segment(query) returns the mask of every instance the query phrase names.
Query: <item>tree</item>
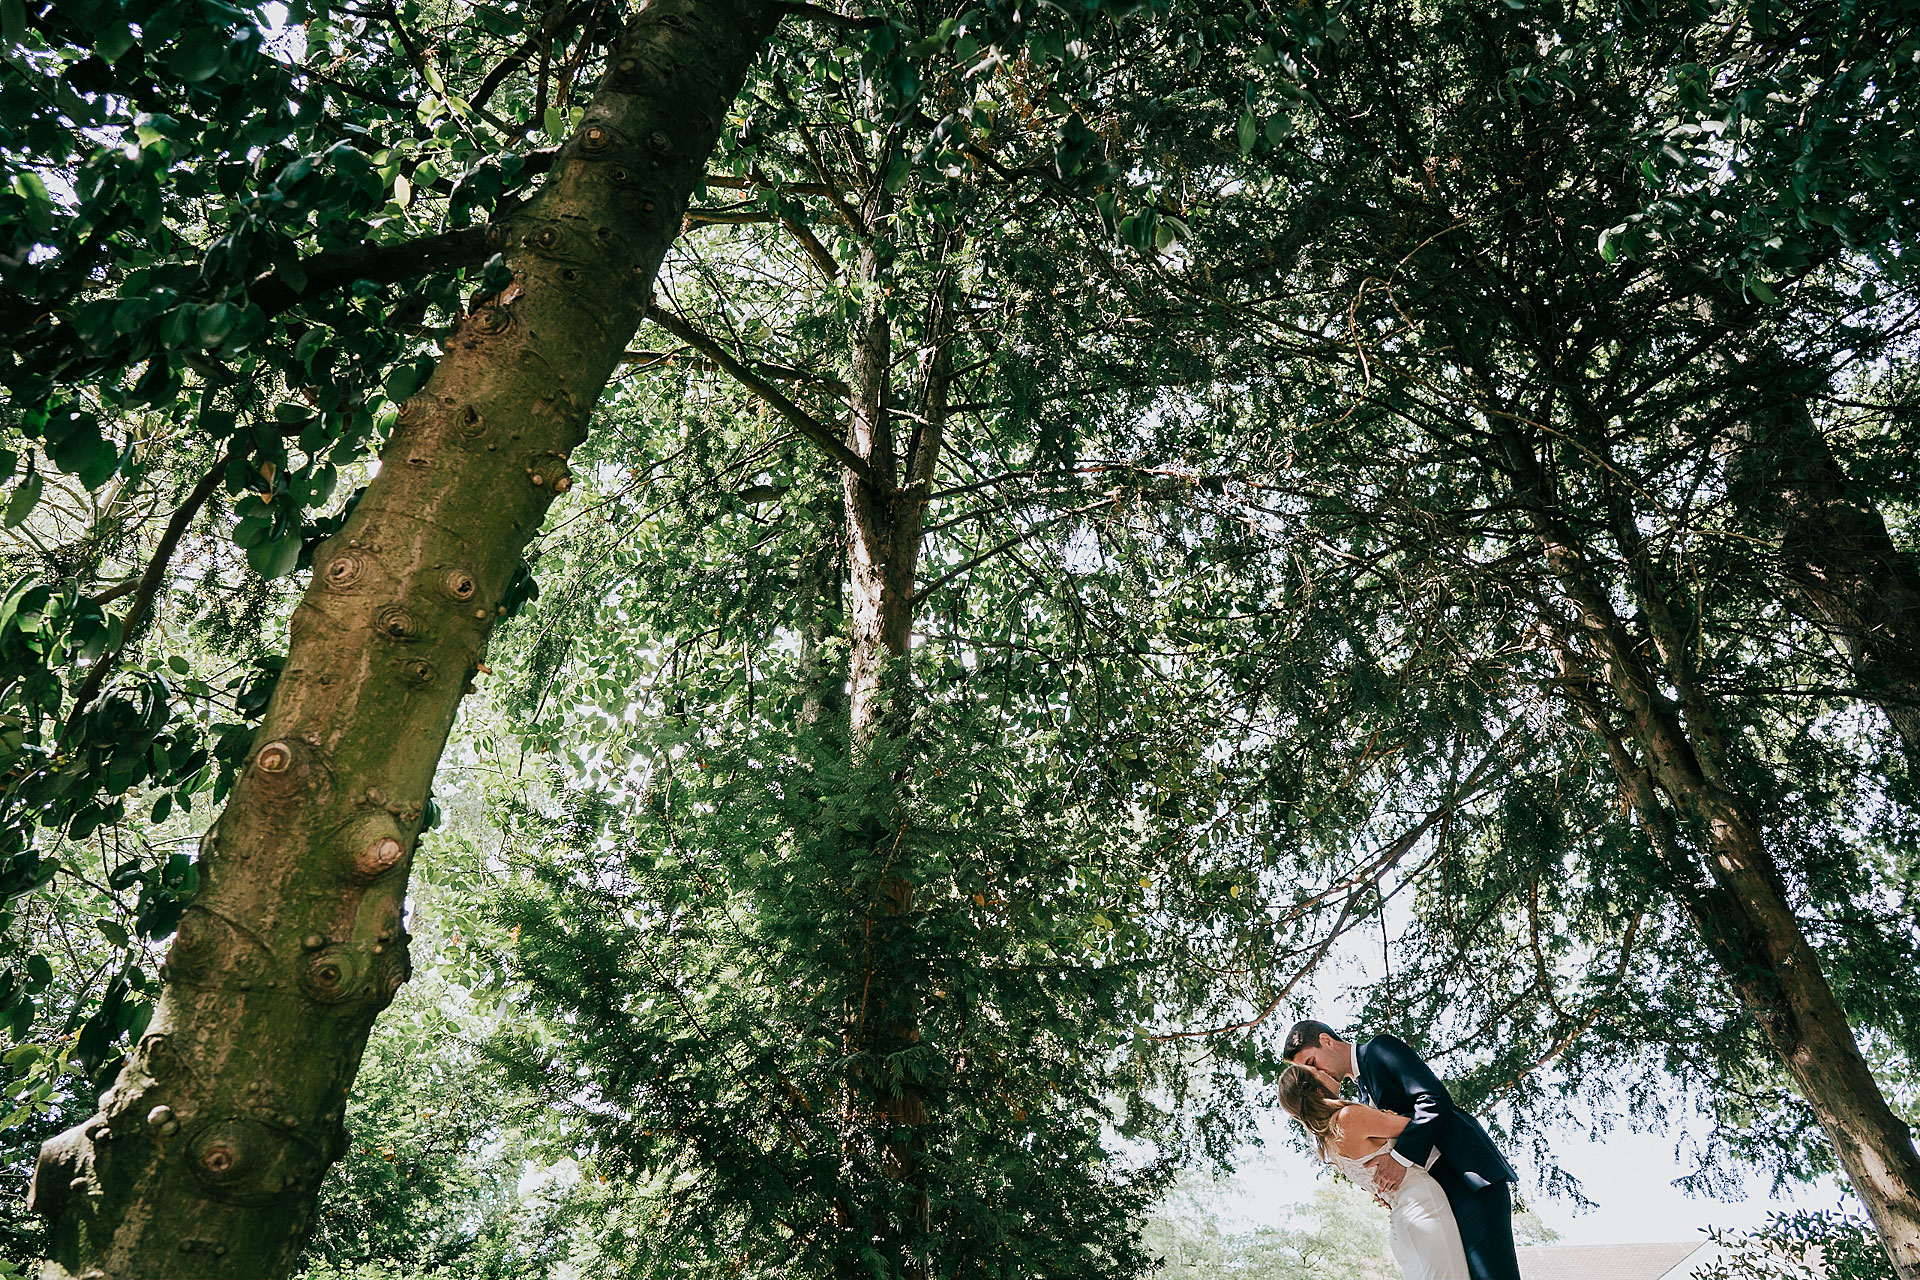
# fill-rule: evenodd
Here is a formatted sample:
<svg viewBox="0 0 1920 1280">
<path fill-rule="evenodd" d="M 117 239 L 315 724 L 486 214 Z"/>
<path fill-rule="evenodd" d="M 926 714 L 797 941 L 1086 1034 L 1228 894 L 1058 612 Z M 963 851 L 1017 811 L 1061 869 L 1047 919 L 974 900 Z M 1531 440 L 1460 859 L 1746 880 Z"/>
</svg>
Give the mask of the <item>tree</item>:
<svg viewBox="0 0 1920 1280">
<path fill-rule="evenodd" d="M 572 485 L 567 461 L 634 325 L 736 87 L 779 14 L 774 6 L 655 7 L 616 27 L 587 5 L 552 8 L 531 31 L 493 9 L 478 26 L 442 21 L 424 39 L 418 11 L 308 23 L 306 37 L 380 36 L 349 73 L 277 62 L 252 18 L 228 13 L 209 31 L 176 8 L 37 7 L 18 35 L 26 52 L 19 176 L 8 204 L 14 259 L 6 317 L 18 354 L 10 384 L 24 430 L 91 487 L 125 465 L 116 415 L 145 405 L 212 438 L 213 449 L 158 541 L 121 620 L 104 615 L 119 587 L 82 599 L 68 586 L 57 632 L 28 584 L 35 640 L 18 651 L 22 733 L 32 758 L 12 780 L 13 885 L 42 882 L 32 831 L 117 821 L 127 788 L 148 781 L 191 795 L 212 766 L 189 752 L 160 751 L 158 773 L 141 764 L 154 735 L 130 738 L 115 716 L 142 695 L 162 727 L 171 705 L 164 685 L 106 689 L 185 531 L 220 490 L 253 489 L 236 507 L 252 566 L 267 577 L 318 564 L 259 730 L 227 735 L 215 792 L 233 791 L 202 851 L 200 883 L 169 954 L 161 1009 L 96 1117 L 46 1145 L 34 1203 L 56 1221 L 56 1256 L 75 1267 L 258 1274 L 291 1266 L 320 1176 L 337 1151 L 341 1106 L 371 1019 L 409 972 L 400 903 L 413 842 L 433 812 L 428 781 L 491 626 L 525 594 L 518 556 L 551 499 Z M 915 56 L 993 54 L 998 29 L 1026 39 L 1019 14 L 915 29 L 806 9 L 831 25 L 875 32 L 860 56 L 868 73 L 911 102 Z M 306 522 L 370 435 L 386 432 L 382 469 L 333 517 Z M 525 132 L 486 106 L 510 82 L 559 151 L 516 155 Z M 437 309 L 455 315 L 441 354 L 386 369 L 409 345 L 400 333 Z M 416 198 L 448 213 L 448 229 L 406 241 L 387 236 Z M 420 124 L 465 175 L 443 186 L 438 158 L 411 163 Z M 387 322 L 357 302 L 425 275 Z M 582 65 L 605 48 L 608 68 L 594 97 L 574 107 Z M 463 308 L 448 270 L 480 270 L 480 291 Z M 37 500 L 37 456 L 30 453 L 14 510 Z M 119 123 L 141 107 L 117 149 L 85 132 Z M 448 90 L 448 71 L 478 78 L 469 94 Z M 545 171 L 546 181 L 522 203 L 521 184 Z M 873 498 L 900 500 L 884 477 Z"/>
<path fill-rule="evenodd" d="M 49 1144 L 37 1190 L 65 1264 L 152 1274 L 263 1274 L 291 1268 L 370 1020 L 409 970 L 402 895 L 437 761 L 468 681 L 524 663 L 521 731 L 553 787 L 509 814 L 529 865 L 510 918 L 537 1021 L 507 1055 L 626 1182 L 604 1204 L 651 1228 L 625 1262 L 920 1274 L 942 1266 L 1126 1275 L 1146 1263 L 1127 1223 L 1167 1168 L 1122 1161 L 1104 1125 L 1177 1155 L 1224 1145 L 1273 1067 L 1272 1022 L 1343 938 L 1377 925 L 1401 975 L 1396 1007 L 1520 1126 L 1546 1108 L 1545 1063 L 1593 1098 L 1646 1047 L 1713 1068 L 1740 1154 L 1849 1162 L 1901 1258 L 1903 1131 L 1885 1067 L 1913 1057 L 1913 1004 L 1883 976 L 1910 964 L 1912 781 L 1857 710 L 1910 702 L 1896 648 L 1902 487 L 1834 414 L 1851 370 L 1893 366 L 1857 403 L 1903 405 L 1905 296 L 1870 297 L 1845 236 L 1753 295 L 1666 264 L 1611 265 L 1599 231 L 1648 206 L 1659 179 L 1625 164 L 1695 21 L 1370 6 L 1146 15 L 1133 25 L 994 7 L 854 17 L 808 8 L 829 39 L 785 43 L 750 73 L 776 9 L 672 2 L 620 25 L 589 4 L 305 15 L 304 38 L 182 8 L 37 5 L 9 22 L 6 334 L 16 580 L 3 603 L 5 892 L 43 895 L 8 928 L 38 946 L 83 906 L 130 922 L 101 975 L 28 966 L 0 997 L 21 1035 L 59 994 L 100 1067 L 135 1040 L 104 1113 Z M 167 820 L 199 796 L 231 800 L 192 870 L 156 855 L 110 862 L 96 899 L 68 845 Z M 209 626 L 247 666 L 214 679 L 164 662 L 168 604 L 206 563 Z M 266 582 L 316 566 L 284 660 L 235 639 L 274 597 L 210 536 L 230 500 L 250 568 Z M 662 252 L 683 224 L 726 239 L 666 271 L 657 350 L 627 350 Z M 160 1011 L 142 1025 L 137 949 L 178 923 Z M 483 664 L 489 630 L 533 595 L 527 549 L 548 591 L 523 643 Z M 617 364 L 642 375 L 599 443 L 584 428 Z M 339 491 L 373 441 L 384 462 L 359 495 Z M 1703 945 L 1730 981 L 1703 993 L 1693 967 Z M 12 1074 L 66 1070 L 55 1050 Z"/>
<path fill-rule="evenodd" d="M 1543 712 L 1523 690 L 1541 691 L 1603 750 L 1621 802 L 1644 827 L 1625 865 L 1679 906 L 1826 1133 L 1904 1275 L 1920 1265 L 1920 1157 L 1867 1067 L 1852 1020 L 1860 1017 L 1904 1047 L 1908 1016 L 1863 986 L 1843 1005 L 1828 974 L 1852 968 L 1852 948 L 1898 966 L 1911 941 L 1882 911 L 1907 881 L 1844 841 L 1807 842 L 1786 798 L 1826 784 L 1872 786 L 1857 757 L 1850 776 L 1826 754 L 1858 749 L 1844 737 L 1783 738 L 1768 688 L 1801 688 L 1799 649 L 1780 655 L 1760 639 L 1778 628 L 1779 577 L 1748 556 L 1744 514 L 1721 506 L 1723 441 L 1777 391 L 1747 382 L 1755 328 L 1804 346 L 1812 369 L 1840 365 L 1839 342 L 1876 351 L 1905 331 L 1902 312 L 1835 332 L 1846 268 L 1801 283 L 1778 331 L 1753 308 L 1731 309 L 1681 275 L 1611 268 L 1596 247 L 1599 231 L 1641 194 L 1634 173 L 1618 163 L 1642 78 L 1661 75 L 1674 46 L 1663 32 L 1577 23 L 1581 40 L 1556 40 L 1557 13 L 1476 15 L 1439 16 L 1443 41 L 1419 40 L 1394 14 L 1354 14 L 1354 48 L 1326 54 L 1310 87 L 1330 110 L 1300 166 L 1275 151 L 1276 182 L 1322 185 L 1331 231 L 1299 263 L 1296 296 L 1332 293 L 1340 312 L 1270 303 L 1275 350 L 1353 373 L 1297 389 L 1248 361 L 1239 366 L 1303 424 L 1295 433 L 1303 521 L 1358 567 L 1452 597 L 1444 636 L 1363 638 L 1440 649 L 1388 661 L 1402 678 L 1483 679 L 1484 720 L 1467 732 L 1467 753 Z M 1536 854 L 1583 836 L 1542 797 L 1506 818 Z M 1522 894 L 1507 919 L 1536 920 L 1543 872 L 1512 867 L 1499 881 Z M 1823 955 L 1812 940 L 1825 901 L 1848 914 L 1849 932 Z M 1544 1047 L 1549 1058 L 1603 1016 L 1550 1003 L 1567 1032 Z M 1617 971 L 1630 974 L 1636 925 L 1626 925 Z M 1517 65 L 1537 55 L 1549 62 L 1517 85 Z M 1508 778 L 1508 806 L 1527 805 L 1529 789 Z M 1587 859 L 1581 877 L 1609 878 L 1602 862 Z M 1890 836 L 1909 821 L 1903 808 L 1888 815 Z"/>
<path fill-rule="evenodd" d="M 1300 1226 L 1240 1229 L 1219 1206 L 1221 1182 L 1189 1175 L 1158 1205 L 1146 1231 L 1148 1245 L 1163 1261 L 1162 1273 L 1181 1280 L 1228 1276 L 1250 1280 L 1290 1280 L 1297 1276 L 1322 1275 L 1342 1280 L 1389 1280 L 1398 1270 L 1388 1250 L 1386 1215 L 1368 1196 L 1346 1183 L 1331 1183 L 1317 1189 L 1311 1207 L 1296 1211 L 1295 1216 L 1306 1220 Z"/>
<path fill-rule="evenodd" d="M 341 1109 L 373 1017 L 408 975 L 400 902 L 409 852 L 426 816 L 427 788 L 456 708 L 511 587 L 520 550 L 552 498 L 570 484 L 564 464 L 644 308 L 653 276 L 722 125 L 725 108 L 777 18 L 771 6 L 650 6 L 619 32 L 606 76 L 539 193 L 494 224 L 503 277 L 460 320 L 419 393 L 405 400 L 378 474 L 320 554 L 285 664 L 246 768 L 202 850 L 203 882 L 169 954 L 159 1012 L 95 1119 L 48 1142 L 35 1175 L 34 1208 L 54 1219 L 54 1258 L 68 1269 L 146 1274 L 261 1275 L 289 1272 L 306 1237 L 321 1174 L 339 1154 Z M 55 310 L 85 274 L 127 200 L 105 177 L 124 171 L 113 148 L 74 157 L 81 209 L 59 229 L 31 183 L 15 220 L 17 246 L 58 235 L 61 251 L 38 274 L 29 331 L 45 350 L 12 388 L 53 386 L 106 320 L 69 322 Z M 229 27 L 180 33 L 160 64 L 199 117 L 204 82 L 284 94 L 294 76 L 264 65 L 258 28 L 244 18 Z M 268 286 L 254 282 L 188 316 L 200 341 L 232 346 L 265 337 Z M 95 42 L 76 14 L 44 10 L 29 39 L 48 51 Z M 279 213 L 301 211 L 297 187 L 316 167 L 303 157 L 274 179 Z M 153 355 L 142 399 L 170 397 L 176 385 L 172 355 Z M 350 145 L 327 154 L 356 192 L 370 170 Z M 114 355 L 153 351 L 161 321 L 153 320 Z M 208 493 L 249 448 L 234 443 L 200 488 Z M 62 95 L 30 127 L 62 131 Z M 249 281 L 240 241 L 227 242 L 236 283 Z M 143 13 L 140 40 L 158 42 L 169 25 Z M 366 411 L 337 397 L 325 409 L 351 423 Z M 216 132 L 195 171 L 205 175 L 226 140 Z M 289 561 L 300 546 L 291 530 L 274 544 Z M 257 472 L 269 484 L 285 475 L 269 456 Z M 98 431 L 78 408 L 64 430 Z M 144 46 L 127 32 L 113 60 Z M 138 278 L 131 304 L 157 283 Z M 295 256 L 291 276 L 316 280 Z M 587 273 L 590 257 L 618 265 Z"/>
<path fill-rule="evenodd" d="M 532 1037 L 521 1053 L 521 1080 L 592 1079 L 588 1107 L 555 1097 L 608 1159 L 648 1186 L 661 1224 L 630 1266 L 728 1265 L 749 1257 L 798 1274 L 974 1272 L 1133 1274 L 1146 1266 L 1128 1221 L 1164 1171 L 1126 1168 L 1098 1135 L 1116 1117 L 1106 1095 L 1138 1087 L 1116 1050 L 1158 990 L 1139 973 L 1141 841 L 1104 849 L 1097 801 L 1126 802 L 1133 765 L 1106 779 L 1093 743 L 1137 725 L 1077 727 L 1139 661 L 1125 645 L 1073 640 L 1074 584 L 1035 583 L 1034 554 L 1053 559 L 1080 519 L 1156 482 L 1119 462 L 1086 469 L 1133 485 L 1089 493 L 1072 466 L 1073 428 L 1102 415 L 1064 407 L 1055 446 L 1035 452 L 1032 418 L 1004 407 L 1026 384 L 991 357 L 1026 282 L 958 232 L 1028 194 L 1019 183 L 916 174 L 890 183 L 891 157 L 863 140 L 873 113 L 835 114 L 838 67 L 801 94 L 772 83 L 807 150 L 739 159 L 770 186 L 801 164 L 845 197 L 838 230 L 855 265 L 843 289 L 815 258 L 763 242 L 689 262 L 662 327 L 764 404 L 758 417 L 685 375 L 665 378 L 627 425 L 675 424 L 643 453 L 686 458 L 673 475 L 595 496 L 606 516 L 574 535 L 541 611 L 557 642 L 530 655 L 543 689 L 591 688 L 607 702 L 647 689 L 633 706 L 592 711 L 608 723 L 555 772 L 562 827 L 523 813 L 532 884 L 509 909 L 540 1010 L 570 1034 Z M 999 166 L 1017 169 L 1033 135 L 1002 126 L 975 133 Z M 1034 647 L 1057 647 L 1098 677 L 1063 688 Z M 561 694 L 536 733 L 580 740 L 580 711 Z M 971 407 L 958 445 L 942 439 L 953 394 Z M 761 418 L 795 426 L 798 441 L 767 441 Z M 976 89 L 976 120 L 1014 114 Z M 924 511 L 945 498 L 958 514 L 926 528 Z M 845 158 L 846 171 L 822 172 L 821 152 Z M 942 571 L 917 584 L 923 554 Z"/>
</svg>

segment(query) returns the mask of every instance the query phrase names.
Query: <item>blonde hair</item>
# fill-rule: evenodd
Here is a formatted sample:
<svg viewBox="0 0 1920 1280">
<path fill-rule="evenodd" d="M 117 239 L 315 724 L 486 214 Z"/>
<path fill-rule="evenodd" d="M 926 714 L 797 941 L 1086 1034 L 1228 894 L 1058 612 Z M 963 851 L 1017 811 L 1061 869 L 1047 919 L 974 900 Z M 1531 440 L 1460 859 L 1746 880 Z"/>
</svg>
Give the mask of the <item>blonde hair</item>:
<svg viewBox="0 0 1920 1280">
<path fill-rule="evenodd" d="M 1334 1121 L 1344 1105 L 1343 1101 L 1329 1091 L 1323 1081 L 1309 1069 L 1293 1064 L 1283 1072 L 1279 1084 L 1279 1100 L 1283 1108 L 1297 1119 L 1315 1139 L 1323 1157 L 1334 1142 Z"/>
</svg>

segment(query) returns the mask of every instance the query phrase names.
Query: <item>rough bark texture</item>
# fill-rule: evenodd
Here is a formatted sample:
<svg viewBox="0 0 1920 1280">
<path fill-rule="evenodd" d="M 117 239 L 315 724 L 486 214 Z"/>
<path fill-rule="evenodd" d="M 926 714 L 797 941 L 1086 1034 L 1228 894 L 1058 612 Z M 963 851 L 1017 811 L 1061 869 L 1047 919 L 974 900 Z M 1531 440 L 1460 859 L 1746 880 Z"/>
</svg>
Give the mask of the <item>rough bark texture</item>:
<svg viewBox="0 0 1920 1280">
<path fill-rule="evenodd" d="M 155 1018 L 93 1118 L 46 1143 L 34 1177 L 33 1206 L 53 1219 L 53 1274 L 127 1278 L 284 1276 L 292 1271 L 310 1231 L 320 1179 L 346 1146 L 341 1114 L 373 1020 L 410 973 L 402 902 L 428 787 L 526 542 L 568 479 L 567 460 L 645 309 L 653 280 L 746 69 L 778 19 L 763 0 L 652 0 L 626 29 L 607 74 L 542 191 L 496 232 L 515 280 L 462 321 L 426 389 L 404 405 L 378 474 L 344 528 L 315 554 L 316 575 L 294 616 L 286 668 L 229 805 L 202 841 L 200 894 L 184 918 L 163 972 L 166 988 Z"/>
<path fill-rule="evenodd" d="M 863 251 L 862 271 L 868 285 L 852 356 L 853 403 L 848 446 L 868 464 L 867 477 L 844 470 L 849 548 L 850 720 L 855 749 L 861 749 L 890 717 L 887 670 L 908 653 L 913 597 L 927 486 L 901 483 L 890 407 L 893 342 L 873 249 Z"/>
<path fill-rule="evenodd" d="M 1661 693 L 1655 671 L 1609 598 L 1585 553 L 1556 516 L 1550 486 L 1529 444 L 1510 433 L 1507 454 L 1552 577 L 1571 612 L 1574 634 L 1560 636 L 1557 649 L 1569 689 L 1592 729 L 1604 739 L 1623 790 L 1668 870 L 1669 887 L 1686 907 L 1712 954 L 1812 1108 L 1904 1280 L 1920 1280 L 1920 1158 L 1908 1127 L 1891 1111 L 1858 1046 L 1849 1022 L 1789 901 L 1752 806 L 1730 781 L 1715 709 L 1692 677 L 1683 630 L 1665 607 L 1628 516 L 1615 527 L 1629 561 L 1634 599 L 1646 615 L 1660 674 L 1681 695 L 1678 704 Z M 1683 843 L 1675 827 L 1682 825 L 1692 838 Z M 1612 715 L 1601 701 L 1611 694 Z"/>
<path fill-rule="evenodd" d="M 1852 484 L 1804 403 L 1796 399 L 1758 418 L 1745 457 L 1749 477 L 1781 529 L 1779 552 L 1783 574 L 1809 614 L 1843 644 L 1863 696 L 1883 709 L 1915 770 L 1920 770 L 1920 564 L 1897 547 L 1880 512 Z"/>
</svg>

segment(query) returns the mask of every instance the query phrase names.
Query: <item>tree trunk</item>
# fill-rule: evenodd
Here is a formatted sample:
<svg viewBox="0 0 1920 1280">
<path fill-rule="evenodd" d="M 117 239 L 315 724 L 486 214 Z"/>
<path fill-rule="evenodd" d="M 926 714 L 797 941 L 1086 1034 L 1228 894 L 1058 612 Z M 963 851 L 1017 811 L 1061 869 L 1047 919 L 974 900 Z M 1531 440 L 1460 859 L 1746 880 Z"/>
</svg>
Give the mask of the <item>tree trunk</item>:
<svg viewBox="0 0 1920 1280">
<path fill-rule="evenodd" d="M 606 76 L 541 192 L 495 232 L 515 280 L 460 322 L 425 390 L 404 405 L 378 474 L 342 530 L 317 551 L 315 577 L 293 617 L 287 665 L 230 802 L 201 844 L 202 887 L 170 949 L 158 1013 L 93 1117 L 44 1145 L 34 1179 L 33 1207 L 53 1219 L 53 1260 L 67 1272 L 92 1277 L 261 1277 L 289 1275 L 310 1232 L 320 1179 L 347 1144 L 340 1116 L 373 1020 L 409 974 L 405 883 L 434 769 L 524 548 L 556 494 L 569 487 L 567 460 L 644 311 L 659 266 L 747 68 L 779 19 L 767 0 L 650 0 L 625 29 Z"/>
<path fill-rule="evenodd" d="M 1819 957 L 1800 927 L 1750 804 L 1730 783 L 1714 710 L 1691 676 L 1682 635 L 1650 582 L 1631 584 L 1649 623 L 1667 678 L 1683 697 L 1685 714 L 1667 699 L 1580 547 L 1564 528 L 1531 445 L 1510 430 L 1506 451 L 1550 571 L 1599 670 L 1589 675 L 1571 641 L 1562 637 L 1557 648 L 1576 700 L 1592 728 L 1606 740 L 1620 784 L 1669 868 L 1669 889 L 1681 900 L 1748 1011 L 1755 1017 L 1819 1121 L 1871 1216 L 1902 1280 L 1920 1280 L 1920 1154 L 1906 1125 L 1892 1112 L 1868 1067 Z M 1667 805 L 1683 818 L 1704 858 L 1687 858 L 1672 830 Z M 1638 552 L 1630 521 L 1620 532 L 1637 578 L 1651 571 Z M 1617 730 L 1595 694 L 1610 692 L 1625 730 Z"/>
<path fill-rule="evenodd" d="M 1920 566 L 1894 544 L 1882 514 L 1854 489 L 1803 400 L 1795 399 L 1754 419 L 1755 433 L 1743 453 L 1747 472 L 1781 531 L 1779 551 L 1784 576 L 1811 616 L 1841 641 L 1863 695 L 1882 709 L 1902 743 L 1911 766 L 1920 772 Z"/>
<path fill-rule="evenodd" d="M 856 750 L 866 751 L 905 706 L 896 682 L 899 662 L 908 655 L 915 581 L 927 486 L 901 485 L 890 407 L 893 346 L 880 264 L 871 246 L 862 252 L 861 271 L 866 289 L 851 362 L 852 410 L 848 446 L 868 464 L 867 476 L 844 470 L 849 570 L 849 636 L 850 722 Z"/>
<path fill-rule="evenodd" d="M 917 990 L 893 960 L 912 946 L 914 870 L 903 854 L 906 761 L 901 758 L 912 716 L 910 641 L 927 496 L 942 443 L 950 359 L 946 299 L 937 296 L 925 340 L 933 349 L 922 380 L 921 423 L 904 451 L 894 436 L 891 375 L 894 345 L 887 309 L 888 265 L 871 245 L 861 254 L 860 277 L 866 289 L 851 362 L 853 402 L 848 444 L 868 464 L 865 476 L 845 469 L 851 748 L 858 763 L 893 771 L 892 814 L 874 814 L 861 838 L 871 870 L 855 900 L 864 916 L 852 941 L 866 953 L 866 977 L 858 1004 L 849 1010 L 849 1050 L 872 1060 L 908 1051 L 919 1041 Z M 871 1122 L 880 1132 L 878 1151 L 886 1177 L 908 1187 L 915 1231 L 900 1243 L 909 1252 L 930 1227 L 931 1204 L 925 1182 L 922 1138 L 914 1131 L 928 1119 L 923 1093 L 909 1081 L 894 1089 L 881 1078 L 852 1083 L 868 1097 L 854 1112 L 855 1123 Z M 908 1276 L 926 1274 L 921 1259 L 902 1258 Z M 885 216 L 884 206 L 868 210 L 870 226 Z"/>
</svg>

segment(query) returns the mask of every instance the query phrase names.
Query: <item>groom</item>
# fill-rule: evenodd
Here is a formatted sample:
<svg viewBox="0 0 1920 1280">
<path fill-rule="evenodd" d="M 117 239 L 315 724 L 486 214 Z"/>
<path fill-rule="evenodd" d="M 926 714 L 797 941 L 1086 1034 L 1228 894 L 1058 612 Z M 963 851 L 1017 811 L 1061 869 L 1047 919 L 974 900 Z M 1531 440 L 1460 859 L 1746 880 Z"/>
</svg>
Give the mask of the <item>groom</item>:
<svg viewBox="0 0 1920 1280">
<path fill-rule="evenodd" d="M 1303 1020 L 1292 1026 L 1284 1042 L 1284 1059 L 1326 1072 L 1336 1079 L 1357 1079 L 1361 1102 L 1411 1118 L 1389 1152 L 1398 1163 L 1376 1161 L 1376 1184 L 1387 1191 L 1399 1187 L 1407 1167 L 1424 1167 L 1444 1190 L 1459 1227 L 1472 1280 L 1520 1280 L 1512 1233 L 1510 1184 L 1518 1178 L 1476 1119 L 1456 1109 L 1445 1087 L 1413 1049 L 1392 1035 L 1375 1035 L 1354 1047 L 1321 1021 Z"/>
</svg>

